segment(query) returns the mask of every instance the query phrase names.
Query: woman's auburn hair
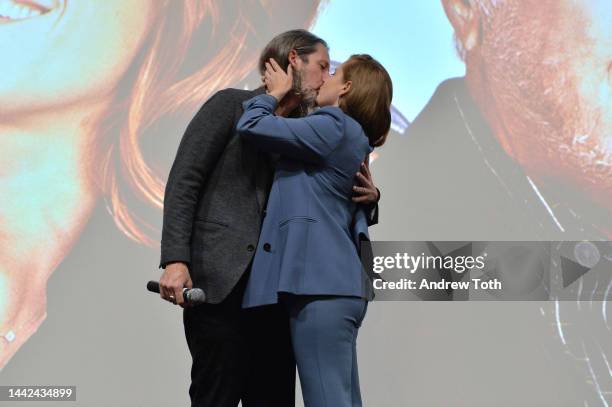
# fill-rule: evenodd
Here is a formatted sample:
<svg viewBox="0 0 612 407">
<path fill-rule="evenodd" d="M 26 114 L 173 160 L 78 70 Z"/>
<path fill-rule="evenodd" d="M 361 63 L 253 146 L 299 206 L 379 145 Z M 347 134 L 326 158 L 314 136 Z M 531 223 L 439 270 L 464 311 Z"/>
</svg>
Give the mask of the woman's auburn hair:
<svg viewBox="0 0 612 407">
<path fill-rule="evenodd" d="M 175 126 L 169 128 L 170 119 L 183 120 L 190 117 L 215 91 L 240 84 L 256 67 L 261 47 L 275 34 L 269 30 L 310 26 L 316 16 L 319 0 L 305 2 L 288 14 L 281 0 L 273 0 L 264 2 L 241 0 L 228 4 L 215 0 L 186 0 L 179 2 L 165 0 L 158 3 L 159 10 L 151 23 L 152 29 L 130 67 L 117 87 L 114 98 L 105 114 L 95 122 L 89 123 L 90 128 L 99 135 L 89 151 L 90 173 L 104 195 L 107 207 L 119 229 L 130 239 L 151 246 L 159 244 L 151 237 L 159 234 L 159 228 L 153 226 L 144 219 L 157 219 L 162 208 L 167 170 L 160 169 L 159 160 L 151 160 L 151 152 L 143 147 L 169 146 L 156 135 L 178 131 Z"/>
<path fill-rule="evenodd" d="M 357 121 L 362 127 L 369 140 L 370 145 L 374 147 L 382 146 L 386 140 L 391 124 L 391 104 L 393 93 L 391 78 L 386 70 L 377 60 L 366 54 L 357 54 L 351 56 L 342 66 L 342 73 L 344 82 L 351 81 L 351 86 L 348 92 L 340 97 L 339 106 L 345 113 Z"/>
</svg>

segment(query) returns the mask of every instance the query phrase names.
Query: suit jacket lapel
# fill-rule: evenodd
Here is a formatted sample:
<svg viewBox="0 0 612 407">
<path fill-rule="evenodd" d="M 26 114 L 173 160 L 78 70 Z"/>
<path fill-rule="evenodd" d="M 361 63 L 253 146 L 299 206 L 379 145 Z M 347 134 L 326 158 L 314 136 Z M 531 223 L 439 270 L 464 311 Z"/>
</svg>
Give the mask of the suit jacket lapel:
<svg viewBox="0 0 612 407">
<path fill-rule="evenodd" d="M 267 198 L 273 177 L 274 167 L 270 161 L 270 158 L 268 154 L 257 150 L 253 151 L 256 155 L 255 160 L 255 171 L 254 178 L 256 198 L 260 214 L 265 209 Z M 253 96 L 259 95 L 265 93 L 265 89 L 261 87 L 253 90 Z"/>
</svg>

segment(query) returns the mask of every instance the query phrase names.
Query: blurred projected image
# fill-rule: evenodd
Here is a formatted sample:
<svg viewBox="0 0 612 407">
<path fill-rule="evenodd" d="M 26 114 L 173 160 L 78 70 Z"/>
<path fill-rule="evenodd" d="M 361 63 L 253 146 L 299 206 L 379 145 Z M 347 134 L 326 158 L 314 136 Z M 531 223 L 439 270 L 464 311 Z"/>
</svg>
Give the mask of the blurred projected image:
<svg viewBox="0 0 612 407">
<path fill-rule="evenodd" d="M 415 188 L 406 201 L 405 233 L 413 238 L 530 240 L 612 240 L 612 3 L 604 0 L 441 0 L 445 13 L 454 30 L 457 53 L 466 65 L 465 77 L 449 79 L 441 83 L 427 104 L 409 127 L 402 147 L 406 184 Z M 609 301 L 592 301 L 593 297 L 610 299 L 608 269 L 590 272 L 588 283 L 577 282 L 573 288 L 574 301 L 554 301 L 539 309 L 534 303 L 534 312 L 541 312 L 569 359 L 584 368 L 582 376 L 595 395 L 594 405 L 608 406 L 612 393 L 612 336 Z M 609 248 L 601 251 L 601 256 L 609 256 Z"/>
<path fill-rule="evenodd" d="M 486 0 L 471 2 L 443 0 L 444 8 L 454 28 L 459 52 L 466 64 L 466 80 L 452 80 L 442 85 L 432 100 L 446 96 L 461 118 L 455 124 L 462 125 L 479 158 L 498 181 L 504 195 L 520 208 L 522 215 L 512 212 L 506 218 L 544 238 L 612 240 L 612 29 L 612 4 L 608 1 L 500 1 Z M 541 311 L 558 336 L 563 352 L 580 367 L 585 381 L 593 390 L 597 405 L 607 406 L 612 398 L 612 331 L 609 319 L 611 288 L 608 277 L 611 270 L 601 268 L 572 285 L 567 302 L 556 301 Z M 597 248 L 591 244 L 593 253 L 609 257 L 611 247 L 608 241 Z M 605 301 L 593 301 L 594 296 Z"/>
<path fill-rule="evenodd" d="M 157 244 L 158 234 L 146 221 L 148 212 L 161 208 L 167 168 L 145 147 L 169 135 L 177 138 L 187 119 L 217 89 L 238 85 L 253 69 L 261 46 L 275 34 L 288 27 L 308 27 L 315 15 L 318 0 L 290 6 L 279 1 L 257 2 L 244 1 L 96 0 L 0 0 L 0 47 L 3 61 L 0 67 L 0 197 L 0 365 L 1 369 L 46 318 L 46 290 L 49 277 L 71 250 L 92 214 L 101 208 L 110 212 L 108 219 L 132 240 L 150 245 Z M 173 123 L 171 132 L 162 126 L 170 117 L 181 124 Z M 154 212 L 151 223 L 157 223 L 160 213 Z"/>
<path fill-rule="evenodd" d="M 456 48 L 466 67 L 466 77 L 443 81 L 408 131 L 406 150 L 407 172 L 418 168 L 423 176 L 413 181 L 427 185 L 406 204 L 413 204 L 415 220 L 425 228 L 421 208 L 435 216 L 441 225 L 454 225 L 462 238 L 471 233 L 483 237 L 491 233 L 506 239 L 527 239 L 537 237 L 548 240 L 612 238 L 612 106 L 610 89 L 612 85 L 612 5 L 609 1 L 529 0 L 443 0 L 442 4 L 455 33 Z M 434 207 L 419 206 L 441 197 Z M 447 205 L 450 195 L 457 199 L 454 205 Z M 435 225 L 424 233 L 438 232 Z"/>
<path fill-rule="evenodd" d="M 612 242 L 608 241 L 584 242 L 564 242 L 555 249 L 561 255 L 572 254 L 576 262 L 572 265 L 583 271 L 591 270 L 575 282 L 563 281 L 565 288 L 564 295 L 540 310 L 545 321 L 550 324 L 551 332 L 558 340 L 559 346 L 564 355 L 577 366 L 577 372 L 594 394 L 593 405 L 608 407 L 612 401 L 612 314 L 612 283 L 610 279 L 612 260 Z M 553 260 L 553 266 L 565 268 L 567 260 L 559 257 Z M 560 283 L 568 276 L 558 272 L 555 283 Z"/>
</svg>

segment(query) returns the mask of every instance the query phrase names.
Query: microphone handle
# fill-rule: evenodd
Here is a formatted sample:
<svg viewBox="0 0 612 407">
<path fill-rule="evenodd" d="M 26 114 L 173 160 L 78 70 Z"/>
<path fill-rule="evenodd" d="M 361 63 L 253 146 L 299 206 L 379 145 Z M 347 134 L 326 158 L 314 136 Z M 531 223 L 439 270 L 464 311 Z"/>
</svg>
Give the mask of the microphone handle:
<svg viewBox="0 0 612 407">
<path fill-rule="evenodd" d="M 159 294 L 160 293 L 160 289 L 159 282 L 151 280 L 147 284 L 147 290 L 151 292 L 157 293 Z M 190 289 L 186 288 L 183 288 L 183 295 L 186 300 L 187 300 L 187 294 Z"/>
</svg>

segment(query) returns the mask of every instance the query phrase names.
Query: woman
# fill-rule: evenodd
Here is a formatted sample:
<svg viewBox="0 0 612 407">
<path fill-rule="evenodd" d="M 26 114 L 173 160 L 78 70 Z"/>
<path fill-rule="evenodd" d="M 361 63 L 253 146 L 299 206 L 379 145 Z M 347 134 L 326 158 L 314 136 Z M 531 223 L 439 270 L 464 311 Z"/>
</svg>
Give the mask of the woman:
<svg viewBox="0 0 612 407">
<path fill-rule="evenodd" d="M 253 307 L 280 302 L 287 307 L 290 317 L 291 335 L 306 406 L 361 406 L 356 357 L 356 336 L 366 311 L 371 292 L 360 261 L 355 232 L 363 218 L 361 210 L 351 199 L 354 175 L 373 148 L 384 144 L 391 122 L 392 82 L 383 66 L 368 55 L 353 55 L 321 86 L 316 103 L 323 108 L 304 118 L 288 119 L 274 116 L 274 109 L 292 87 L 292 66 L 288 66 L 287 74 L 273 59 L 267 64 L 264 80 L 268 92 L 244 102 L 245 111 L 237 126 L 242 137 L 264 151 L 280 154 L 257 251 L 243 301 L 243 307 Z"/>
</svg>

